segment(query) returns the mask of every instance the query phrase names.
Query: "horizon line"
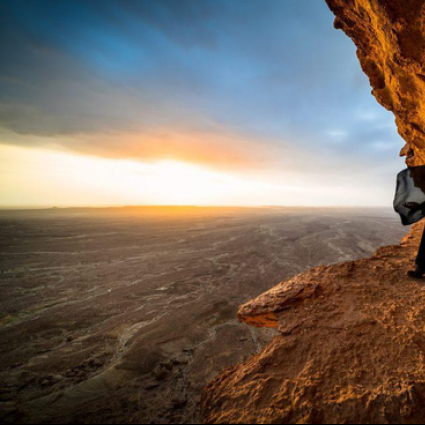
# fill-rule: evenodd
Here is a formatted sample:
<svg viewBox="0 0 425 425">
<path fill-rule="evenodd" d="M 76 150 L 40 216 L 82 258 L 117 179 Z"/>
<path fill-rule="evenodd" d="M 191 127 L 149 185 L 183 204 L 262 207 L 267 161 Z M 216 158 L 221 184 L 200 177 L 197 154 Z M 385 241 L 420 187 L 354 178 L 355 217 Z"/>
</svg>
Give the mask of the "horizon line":
<svg viewBox="0 0 425 425">
<path fill-rule="evenodd" d="M 335 208 L 356 209 L 393 209 L 392 205 L 371 206 L 355 205 L 274 205 L 254 205 L 250 206 L 244 205 L 189 205 L 119 205 L 87 206 L 62 206 L 58 207 L 54 206 L 0 206 L 0 211 L 35 211 L 58 210 L 93 209 L 130 209 L 134 208 L 159 209 L 168 209 L 172 208 L 177 209 L 185 209 L 189 208 L 198 209 L 264 209 L 283 208 L 294 209 L 307 208 L 322 209 L 326 208 L 331 209 Z"/>
</svg>

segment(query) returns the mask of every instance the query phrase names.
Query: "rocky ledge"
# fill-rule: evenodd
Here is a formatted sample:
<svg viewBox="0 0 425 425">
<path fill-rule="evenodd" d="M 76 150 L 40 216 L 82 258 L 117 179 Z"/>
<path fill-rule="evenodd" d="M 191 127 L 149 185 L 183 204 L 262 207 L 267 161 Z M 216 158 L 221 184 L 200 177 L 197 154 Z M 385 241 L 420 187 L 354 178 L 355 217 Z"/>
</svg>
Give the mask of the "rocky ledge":
<svg viewBox="0 0 425 425">
<path fill-rule="evenodd" d="M 241 321 L 256 327 L 275 327 L 278 335 L 260 354 L 224 372 L 203 391 L 202 410 L 204 423 L 425 423 L 425 281 L 408 279 L 406 273 L 413 263 L 423 227 L 417 224 L 400 245 L 382 248 L 370 259 L 317 268 L 281 284 L 254 300 L 241 307 L 238 316 Z"/>
</svg>

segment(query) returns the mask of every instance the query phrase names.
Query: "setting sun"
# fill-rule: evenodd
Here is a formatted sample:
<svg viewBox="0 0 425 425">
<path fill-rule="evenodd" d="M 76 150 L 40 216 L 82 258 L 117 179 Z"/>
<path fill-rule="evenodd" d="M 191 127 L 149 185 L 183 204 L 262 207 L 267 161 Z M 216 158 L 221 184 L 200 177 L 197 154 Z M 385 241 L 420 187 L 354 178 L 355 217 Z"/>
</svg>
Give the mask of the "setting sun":
<svg viewBox="0 0 425 425">
<path fill-rule="evenodd" d="M 2 179 L 0 187 L 1 197 L 6 206 L 11 205 L 25 206 L 40 205 L 40 200 L 44 200 L 43 206 L 56 206 L 87 205 L 97 206 L 124 205 L 212 205 L 249 205 L 250 194 L 254 200 L 253 204 L 259 200 L 254 196 L 271 188 L 265 183 L 260 183 L 211 170 L 206 167 L 172 160 L 165 160 L 149 163 L 126 160 L 103 159 L 60 152 L 55 152 L 39 149 L 29 149 L 6 146 L 1 146 L 0 157 L 6 166 L 1 172 L 9 175 L 9 179 Z M 17 196 L 24 193 L 26 197 Z"/>
<path fill-rule="evenodd" d="M 0 198 L 2 207 L 46 207 L 97 206 L 160 205 L 225 206 L 343 206 L 356 205 L 362 199 L 370 198 L 370 206 L 380 205 L 380 198 L 371 187 L 365 194 L 360 181 L 348 190 L 346 185 L 332 179 L 304 176 L 285 169 L 276 171 L 273 180 L 266 174 L 252 173 L 247 170 L 238 170 L 231 173 L 218 170 L 204 165 L 166 159 L 149 162 L 131 160 L 102 158 L 71 153 L 63 150 L 54 150 L 18 147 L 3 145 L 0 149 L 0 161 L 4 164 L 0 171 Z"/>
</svg>

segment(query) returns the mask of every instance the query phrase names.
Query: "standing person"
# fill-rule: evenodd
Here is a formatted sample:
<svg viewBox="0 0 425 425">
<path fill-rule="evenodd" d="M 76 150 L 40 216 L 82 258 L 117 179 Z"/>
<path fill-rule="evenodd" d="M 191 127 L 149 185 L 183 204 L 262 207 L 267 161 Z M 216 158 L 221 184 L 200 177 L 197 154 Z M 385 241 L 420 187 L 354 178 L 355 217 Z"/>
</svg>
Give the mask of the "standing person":
<svg viewBox="0 0 425 425">
<path fill-rule="evenodd" d="M 399 154 L 403 157 L 406 157 L 406 164 L 408 168 L 399 174 L 397 180 L 397 188 L 394 203 L 394 208 L 400 214 L 403 225 L 410 225 L 419 221 L 425 217 L 425 166 L 416 166 L 415 152 L 408 143 Z M 415 263 L 415 268 L 408 271 L 408 276 L 414 278 L 422 278 L 425 274 L 425 229 L 424 231 Z"/>
</svg>

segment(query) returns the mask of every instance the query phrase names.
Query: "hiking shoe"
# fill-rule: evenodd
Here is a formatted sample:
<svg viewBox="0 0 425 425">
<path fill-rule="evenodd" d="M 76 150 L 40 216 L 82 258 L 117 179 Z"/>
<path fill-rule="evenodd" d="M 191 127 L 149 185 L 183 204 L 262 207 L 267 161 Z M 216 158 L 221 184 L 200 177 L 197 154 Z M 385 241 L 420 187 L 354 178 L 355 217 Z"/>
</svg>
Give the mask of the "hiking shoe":
<svg viewBox="0 0 425 425">
<path fill-rule="evenodd" d="M 415 269 L 416 270 L 412 270 L 408 271 L 408 275 L 409 277 L 418 279 L 423 278 L 423 277 L 425 274 L 425 270 L 423 270 L 417 266 Z"/>
</svg>

